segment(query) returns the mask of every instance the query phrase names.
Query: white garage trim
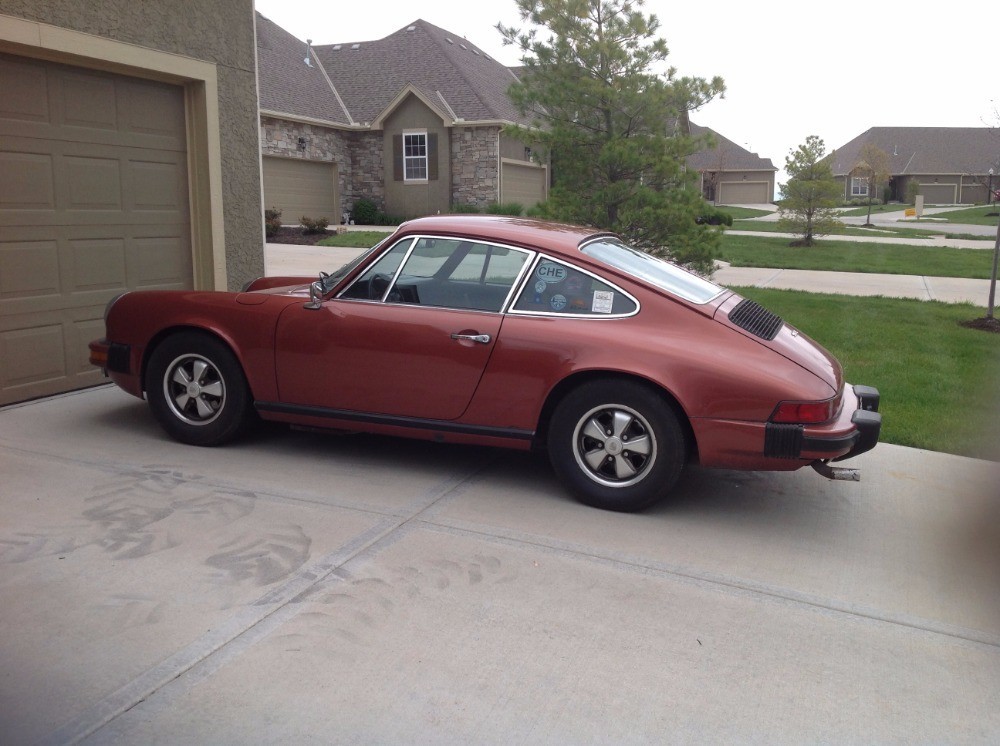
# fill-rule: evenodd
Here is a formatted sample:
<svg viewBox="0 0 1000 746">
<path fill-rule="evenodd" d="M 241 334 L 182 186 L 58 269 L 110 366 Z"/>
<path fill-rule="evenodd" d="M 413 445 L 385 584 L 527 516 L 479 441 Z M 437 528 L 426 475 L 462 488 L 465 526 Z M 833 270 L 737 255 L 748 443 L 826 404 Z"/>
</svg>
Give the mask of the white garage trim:
<svg viewBox="0 0 1000 746">
<path fill-rule="evenodd" d="M 222 174 L 217 70 L 216 64 L 7 15 L 0 15 L 0 51 L 18 55 L 184 85 L 187 126 L 188 166 L 192 234 L 191 238 L 194 287 L 201 289 L 226 289 L 227 276 L 222 197 Z"/>
</svg>

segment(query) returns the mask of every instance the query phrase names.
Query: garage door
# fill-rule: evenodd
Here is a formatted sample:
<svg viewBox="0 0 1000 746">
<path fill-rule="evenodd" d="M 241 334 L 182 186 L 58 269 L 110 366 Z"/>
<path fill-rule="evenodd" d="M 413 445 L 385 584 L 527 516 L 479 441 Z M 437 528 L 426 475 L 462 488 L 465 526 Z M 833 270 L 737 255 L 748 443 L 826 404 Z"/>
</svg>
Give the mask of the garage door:
<svg viewBox="0 0 1000 746">
<path fill-rule="evenodd" d="M 547 171 L 543 166 L 527 163 L 516 163 L 503 161 L 501 165 L 501 202 L 506 203 L 518 203 L 527 209 L 546 199 L 546 177 Z"/>
<path fill-rule="evenodd" d="M 739 181 L 737 182 L 722 182 L 719 186 L 719 203 L 728 205 L 751 204 L 764 204 L 772 202 L 772 198 L 768 193 L 768 182 L 753 182 Z"/>
<path fill-rule="evenodd" d="M 276 157 L 264 157 L 262 177 L 265 209 L 278 209 L 282 211 L 281 221 L 285 224 L 298 224 L 302 216 L 314 219 L 327 218 L 331 224 L 339 224 L 341 216 L 338 201 L 336 165 L 328 162 L 310 161 Z"/>
<path fill-rule="evenodd" d="M 0 54 L 0 353 L 0 405 L 100 383 L 104 378 L 88 364 L 88 341 L 103 335 L 103 310 L 108 300 L 127 288 L 191 288 L 193 280 L 183 91 L 175 86 Z"/>
<path fill-rule="evenodd" d="M 920 184 L 920 189 L 919 193 L 924 196 L 924 203 L 928 205 L 933 204 L 955 204 L 957 199 L 957 184 Z"/>
</svg>

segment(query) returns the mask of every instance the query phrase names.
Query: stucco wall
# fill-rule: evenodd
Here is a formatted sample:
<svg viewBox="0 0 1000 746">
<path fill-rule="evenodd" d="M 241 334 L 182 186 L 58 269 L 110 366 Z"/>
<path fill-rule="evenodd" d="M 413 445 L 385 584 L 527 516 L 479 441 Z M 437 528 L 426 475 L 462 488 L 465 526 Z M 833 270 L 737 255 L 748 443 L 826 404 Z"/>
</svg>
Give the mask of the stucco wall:
<svg viewBox="0 0 1000 746">
<path fill-rule="evenodd" d="M 259 152 L 253 0 L 215 0 L 211 3 L 192 3 L 187 0 L 158 0 L 154 3 L 125 0 L 0 0 L 0 13 L 69 29 L 117 41 L 214 63 L 217 67 L 222 179 L 223 230 L 226 247 L 227 282 L 230 288 L 238 288 L 247 278 L 263 274 L 263 237 L 260 196 Z"/>
<path fill-rule="evenodd" d="M 395 216 L 407 218 L 449 211 L 451 199 L 449 156 L 449 130 L 444 125 L 441 118 L 416 97 L 411 95 L 385 120 L 383 134 L 384 182 L 385 186 L 386 212 Z M 420 182 L 408 182 L 394 180 L 393 137 L 412 130 L 426 130 L 428 134 L 436 133 L 438 137 L 438 178 Z"/>
</svg>

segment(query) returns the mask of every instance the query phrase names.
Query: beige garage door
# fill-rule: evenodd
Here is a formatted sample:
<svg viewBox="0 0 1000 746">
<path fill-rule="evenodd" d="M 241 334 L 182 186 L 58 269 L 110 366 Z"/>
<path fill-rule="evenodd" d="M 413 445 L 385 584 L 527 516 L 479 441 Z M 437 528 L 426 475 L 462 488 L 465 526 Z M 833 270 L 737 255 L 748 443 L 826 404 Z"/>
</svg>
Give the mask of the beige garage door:
<svg viewBox="0 0 1000 746">
<path fill-rule="evenodd" d="M 763 204 L 770 203 L 772 199 L 768 192 L 768 182 L 762 182 L 736 181 L 738 182 L 722 182 L 719 186 L 719 200 L 721 204 L 737 205 L 742 204 Z"/>
<path fill-rule="evenodd" d="M 920 184 L 920 189 L 919 194 L 924 195 L 924 203 L 928 205 L 935 204 L 952 204 L 956 203 L 957 197 L 957 184 L 935 184 Z"/>
<path fill-rule="evenodd" d="M 331 225 L 339 224 L 341 217 L 338 200 L 336 165 L 328 162 L 310 161 L 277 157 L 264 157 L 262 174 L 265 209 L 281 209 L 283 224 L 298 224 L 302 216 L 314 219 L 327 218 Z"/>
<path fill-rule="evenodd" d="M 99 383 L 104 378 L 88 364 L 88 341 L 103 335 L 103 311 L 108 299 L 128 288 L 191 288 L 193 277 L 187 179 L 183 90 L 175 86 L 0 54 L 0 352 L 0 405 Z"/>
<path fill-rule="evenodd" d="M 539 165 L 515 163 L 504 161 L 501 165 L 501 202 L 506 203 L 518 203 L 527 209 L 546 199 L 546 169 Z"/>
</svg>

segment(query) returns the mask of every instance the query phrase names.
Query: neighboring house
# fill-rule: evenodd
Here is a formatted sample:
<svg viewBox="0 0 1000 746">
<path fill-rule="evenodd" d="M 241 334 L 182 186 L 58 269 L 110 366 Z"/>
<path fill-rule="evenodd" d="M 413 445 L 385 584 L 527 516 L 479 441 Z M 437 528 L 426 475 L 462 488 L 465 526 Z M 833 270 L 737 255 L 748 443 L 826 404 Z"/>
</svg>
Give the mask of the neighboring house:
<svg viewBox="0 0 1000 746">
<path fill-rule="evenodd" d="M 749 151 L 709 128 L 692 123 L 688 124 L 689 134 L 695 137 L 710 135 L 713 146 L 699 151 L 686 159 L 687 167 L 699 173 L 701 191 L 705 199 L 716 204 L 767 204 L 774 201 L 776 169 L 771 160 Z"/>
<path fill-rule="evenodd" d="M 996 180 L 1000 171 L 1000 130 L 990 128 L 911 127 L 873 127 L 834 151 L 830 156 L 834 175 L 844 184 L 844 199 L 867 198 L 867 181 L 851 176 L 858 162 L 863 145 L 872 143 L 888 154 L 890 164 L 889 199 L 902 201 L 906 200 L 910 182 L 915 182 L 926 204 L 986 203 L 991 168 Z M 882 193 L 872 196 L 882 199 Z"/>
<path fill-rule="evenodd" d="M 300 217 L 325 217 L 336 223 L 362 198 L 371 198 L 388 215 L 403 217 L 450 212 L 456 204 L 483 207 L 500 202 L 517 202 L 527 208 L 546 198 L 549 181 L 548 165 L 536 162 L 526 145 L 503 134 L 506 124 L 530 124 L 516 110 L 505 93 L 516 77 L 510 70 L 466 40 L 419 19 L 383 39 L 312 47 L 257 13 L 258 65 L 264 206 L 282 210 L 284 223 L 297 223 Z"/>
<path fill-rule="evenodd" d="M 63 0 L 56 2 L 0 1 L 0 344 L 0 405 L 101 383 L 100 372 L 88 364 L 87 342 L 102 335 L 106 302 L 123 291 L 139 288 L 232 289 L 263 273 L 257 93 L 254 71 L 254 17 L 252 0 L 125 2 L 121 0 Z"/>
</svg>

